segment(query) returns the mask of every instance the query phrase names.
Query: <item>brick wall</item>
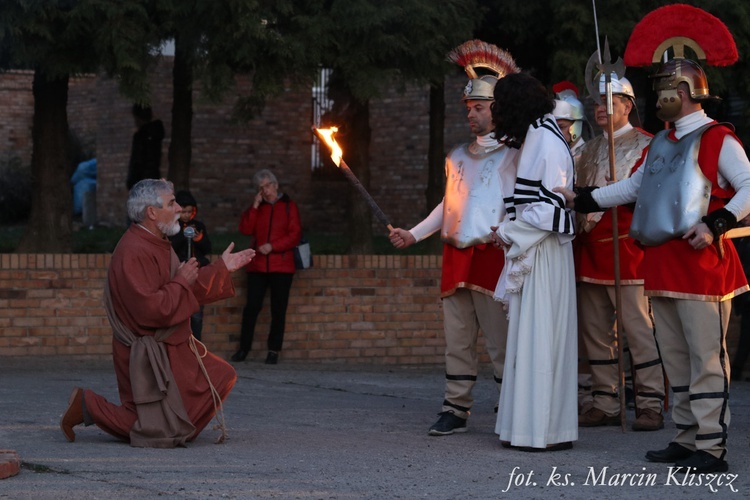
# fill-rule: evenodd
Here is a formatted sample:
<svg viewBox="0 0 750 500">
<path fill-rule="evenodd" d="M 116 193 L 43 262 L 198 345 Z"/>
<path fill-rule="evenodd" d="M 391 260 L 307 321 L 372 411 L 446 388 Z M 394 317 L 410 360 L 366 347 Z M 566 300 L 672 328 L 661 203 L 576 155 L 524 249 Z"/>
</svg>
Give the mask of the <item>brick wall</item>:
<svg viewBox="0 0 750 500">
<path fill-rule="evenodd" d="M 0 122 L 0 158 L 18 157 L 24 166 L 30 164 L 32 152 L 32 125 L 34 106 L 32 90 L 33 71 L 10 71 L 0 74 L 0 107 L 3 111 L 3 118 Z M 69 128 L 82 144 L 83 148 L 95 150 L 98 124 L 97 115 L 99 111 L 100 101 L 97 96 L 97 77 L 93 75 L 84 75 L 76 78 L 71 78 L 69 82 L 68 110 Z"/>
<path fill-rule="evenodd" d="M 0 107 L 3 111 L 3 117 L 0 121 L 0 161 L 15 157 L 20 158 L 24 165 L 30 162 L 32 150 L 31 132 L 33 113 L 33 96 L 31 90 L 31 84 L 33 77 L 33 72 L 27 71 L 12 71 L 1 74 L 0 79 Z"/>
<path fill-rule="evenodd" d="M 314 256 L 314 267 L 296 274 L 291 292 L 283 354 L 283 362 L 311 362 L 353 364 L 442 364 L 444 347 L 441 302 L 438 297 L 442 259 L 438 256 L 327 256 Z M 111 352 L 111 332 L 101 301 L 110 255 L 96 254 L 0 254 L 0 356 L 108 356 Z M 206 306 L 203 340 L 213 353 L 228 358 L 238 347 L 242 309 L 245 303 L 245 277 L 242 271 L 234 274 L 236 297 Z M 259 318 L 250 359 L 264 359 L 270 318 L 267 299 Z M 733 314 L 727 339 L 730 355 L 735 352 L 738 339 L 739 317 Z M 479 349 L 482 362 L 489 361 L 480 338 Z"/>
<path fill-rule="evenodd" d="M 312 95 L 310 88 L 284 88 L 281 95 L 269 101 L 262 113 L 249 123 L 240 126 L 231 119 L 231 111 L 236 95 L 249 92 L 249 82 L 239 78 L 236 92 L 220 103 L 205 102 L 198 84 L 194 93 L 193 152 L 191 170 L 191 190 L 198 201 L 201 217 L 212 232 L 235 231 L 240 213 L 251 203 L 255 190 L 251 185 L 252 173 L 262 168 L 270 168 L 278 175 L 282 189 L 299 203 L 304 227 L 310 231 L 342 234 L 346 229 L 351 187 L 342 176 L 316 176 L 311 173 L 311 133 Z M 428 129 L 429 125 L 429 92 L 427 87 L 409 87 L 403 92 L 393 87 L 371 102 L 371 193 L 396 226 L 412 227 L 434 207 L 426 207 Z M 97 213 L 100 222 L 121 226 L 125 223 L 126 178 L 134 123 L 130 111 L 132 103 L 119 94 L 117 82 L 103 77 L 84 76 L 70 80 L 68 113 L 69 125 L 84 145 L 95 149 L 98 162 Z M 0 128 L 0 155 L 18 155 L 26 165 L 31 161 L 32 72 L 12 72 L 0 74 L 0 105 L 6 112 Z M 168 173 L 167 156 L 171 132 L 171 58 L 166 57 L 155 67 L 150 78 L 154 115 L 164 122 L 167 135 L 163 144 L 162 176 Z M 457 75 L 448 79 L 446 85 L 446 149 L 471 138 L 460 96 L 466 77 Z M 383 229 L 373 220 L 373 229 L 380 235 Z"/>
<path fill-rule="evenodd" d="M 291 294 L 282 361 L 387 364 L 442 364 L 444 347 L 441 302 L 438 298 L 441 260 L 439 256 L 314 256 L 314 267 L 296 274 Z M 101 301 L 110 255 L 52 254 L 45 255 L 1 254 L 0 262 L 0 356 L 62 356 L 71 355 L 108 356 L 111 352 L 111 332 Z M 206 306 L 203 340 L 212 352 L 227 358 L 238 348 L 241 314 L 245 301 L 245 275 L 238 271 L 234 277 L 237 297 Z M 259 319 L 251 358 L 264 359 L 270 318 L 267 301 Z"/>
<path fill-rule="evenodd" d="M 68 121 L 69 128 L 75 138 L 79 141 L 84 153 L 96 153 L 99 124 L 100 101 L 97 97 L 96 89 L 99 81 L 96 75 L 85 75 L 69 79 L 68 104 Z"/>
</svg>

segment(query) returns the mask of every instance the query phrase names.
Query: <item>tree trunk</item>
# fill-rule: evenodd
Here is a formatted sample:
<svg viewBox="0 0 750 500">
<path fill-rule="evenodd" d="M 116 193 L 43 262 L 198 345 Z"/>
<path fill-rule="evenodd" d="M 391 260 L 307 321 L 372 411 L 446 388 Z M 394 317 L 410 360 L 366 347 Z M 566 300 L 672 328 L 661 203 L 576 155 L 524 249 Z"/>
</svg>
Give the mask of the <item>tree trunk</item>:
<svg viewBox="0 0 750 500">
<path fill-rule="evenodd" d="M 72 221 L 73 207 L 70 180 L 75 167 L 69 157 L 67 107 L 68 93 L 68 75 L 52 81 L 48 79 L 43 71 L 37 70 L 34 75 L 33 84 L 34 110 L 32 130 L 32 158 L 31 162 L 32 182 L 32 207 L 26 231 L 16 251 L 20 253 L 70 253 L 72 249 Z"/>
<path fill-rule="evenodd" d="M 369 151 L 371 136 L 371 131 L 369 121 L 369 102 L 360 103 L 353 100 L 351 104 L 349 149 L 345 151 L 345 158 L 352 171 L 359 180 L 365 189 L 369 191 L 370 185 Z M 371 254 L 373 250 L 372 213 L 368 204 L 357 190 L 352 188 L 350 192 L 351 205 L 352 209 L 349 224 L 351 240 L 350 254 Z"/>
<path fill-rule="evenodd" d="M 370 183 L 369 154 L 371 135 L 369 120 L 369 101 L 361 102 L 357 100 L 339 74 L 334 72 L 329 80 L 328 95 L 334 103 L 326 121 L 338 127 L 339 131 L 335 138 L 342 148 L 344 160 L 365 189 L 369 191 Z M 348 226 L 350 239 L 350 254 L 371 254 L 373 250 L 372 225 L 372 215 L 370 207 L 356 188 L 350 185 L 349 194 L 350 206 Z"/>
<path fill-rule="evenodd" d="M 444 83 L 430 85 L 429 103 L 430 101 L 429 122 L 428 171 L 427 188 L 425 192 L 426 198 L 426 208 L 425 217 L 443 200 L 445 188 L 445 157 L 444 134 L 445 110 Z M 438 237 L 431 237 L 426 242 L 429 253 L 438 254 L 442 253 L 442 243 Z"/>
<path fill-rule="evenodd" d="M 173 64 L 173 97 L 172 114 L 171 137 L 168 154 L 168 180 L 173 182 L 176 190 L 189 189 L 189 183 L 192 148 L 191 136 L 192 132 L 193 100 L 192 94 L 194 74 L 192 64 L 194 57 L 194 49 L 193 44 L 178 36 L 175 41 L 175 54 Z"/>
</svg>

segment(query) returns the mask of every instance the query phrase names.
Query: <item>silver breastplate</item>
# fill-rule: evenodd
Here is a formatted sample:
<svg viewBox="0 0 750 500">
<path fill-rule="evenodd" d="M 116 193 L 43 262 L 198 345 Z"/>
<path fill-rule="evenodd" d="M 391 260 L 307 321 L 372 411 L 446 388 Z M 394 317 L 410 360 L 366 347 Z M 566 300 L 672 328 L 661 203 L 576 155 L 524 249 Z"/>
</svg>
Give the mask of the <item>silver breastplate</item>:
<svg viewBox="0 0 750 500">
<path fill-rule="evenodd" d="M 586 144 L 576 164 L 576 175 L 577 183 L 582 186 L 606 186 L 610 178 L 609 153 L 608 139 L 603 134 L 593 139 Z M 633 128 L 627 132 L 614 138 L 615 156 L 616 161 L 615 168 L 616 180 L 621 180 L 630 176 L 632 168 L 640 158 L 644 149 L 650 144 L 651 137 L 637 129 Z"/>
<path fill-rule="evenodd" d="M 698 156 L 702 134 L 712 125 L 709 124 L 690 133 L 675 142 L 667 138 L 668 131 L 661 131 L 652 139 L 639 191 L 629 235 L 645 245 L 654 246 L 661 244 L 671 239 L 681 237 L 707 213 L 711 193 L 712 183 L 705 177 L 698 164 Z"/>
<path fill-rule="evenodd" d="M 511 195 L 515 181 L 515 150 L 502 146 L 487 152 L 473 153 L 469 151 L 469 145 L 461 145 L 452 150 L 446 159 L 446 183 L 441 234 L 442 240 L 458 248 L 463 248 L 489 242 L 490 226 L 496 226 L 503 220 L 505 213 L 503 198 Z"/>
</svg>

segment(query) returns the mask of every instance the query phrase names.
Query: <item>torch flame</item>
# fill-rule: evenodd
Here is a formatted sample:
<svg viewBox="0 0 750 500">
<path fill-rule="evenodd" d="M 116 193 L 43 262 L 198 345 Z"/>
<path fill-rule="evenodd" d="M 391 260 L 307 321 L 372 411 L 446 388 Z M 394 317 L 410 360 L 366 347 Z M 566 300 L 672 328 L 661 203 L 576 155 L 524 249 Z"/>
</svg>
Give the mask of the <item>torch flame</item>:
<svg viewBox="0 0 750 500">
<path fill-rule="evenodd" d="M 340 162 L 343 156 L 343 153 L 341 148 L 333 137 L 333 135 L 338 131 L 338 127 L 333 127 L 326 129 L 315 129 L 318 134 L 326 143 L 331 150 L 331 158 L 338 168 L 340 166 Z"/>
</svg>

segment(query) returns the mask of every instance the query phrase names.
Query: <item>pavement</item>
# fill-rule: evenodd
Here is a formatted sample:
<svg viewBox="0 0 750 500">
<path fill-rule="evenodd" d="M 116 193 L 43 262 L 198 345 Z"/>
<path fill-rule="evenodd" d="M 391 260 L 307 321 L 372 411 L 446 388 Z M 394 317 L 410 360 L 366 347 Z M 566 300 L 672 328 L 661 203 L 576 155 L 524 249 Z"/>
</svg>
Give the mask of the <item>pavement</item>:
<svg viewBox="0 0 750 500">
<path fill-rule="evenodd" d="M 365 366 L 280 364 L 272 367 L 256 362 L 235 363 L 239 379 L 224 408 L 229 439 L 223 444 L 214 444 L 219 431 L 209 428 L 184 449 L 141 449 L 119 442 L 94 426 L 77 428 L 77 442 L 67 443 L 58 426 L 73 386 L 89 387 L 117 402 L 116 382 L 109 360 L 0 358 L 0 450 L 14 450 L 21 458 L 20 474 L 0 480 L 0 499 L 117 499 L 121 498 L 238 499 L 550 499 L 666 499 L 750 498 L 750 381 L 732 384 L 729 471 L 711 479 L 670 474 L 669 465 L 645 462 L 644 452 L 665 447 L 674 435 L 675 427 L 669 418 L 665 429 L 653 432 L 624 432 L 618 427 L 582 428 L 573 450 L 535 454 L 501 447 L 494 431 L 497 395 L 490 372 L 480 374 L 468 432 L 440 437 L 428 437 L 427 430 L 437 417 L 443 397 L 443 367 Z M 628 425 L 632 425 L 634 414 L 628 411 Z"/>
</svg>

